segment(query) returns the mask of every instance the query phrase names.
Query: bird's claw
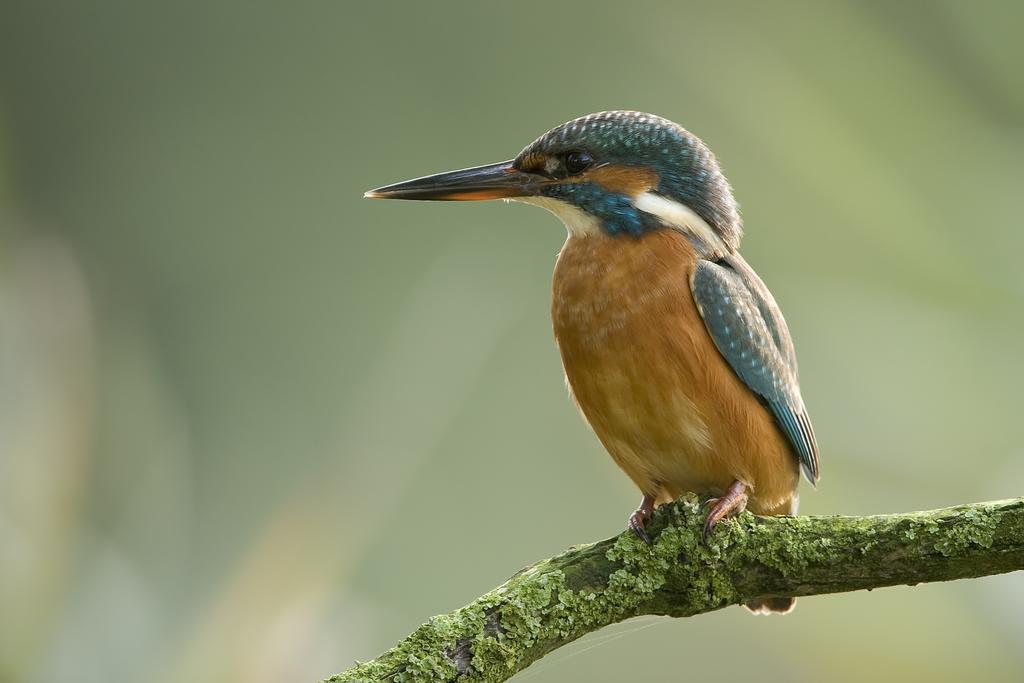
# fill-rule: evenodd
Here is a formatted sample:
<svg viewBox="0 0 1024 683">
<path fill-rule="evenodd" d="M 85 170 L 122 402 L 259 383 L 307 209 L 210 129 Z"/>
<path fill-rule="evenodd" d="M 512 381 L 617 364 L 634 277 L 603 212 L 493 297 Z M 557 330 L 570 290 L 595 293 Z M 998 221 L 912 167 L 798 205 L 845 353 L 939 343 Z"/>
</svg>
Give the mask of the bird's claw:
<svg viewBox="0 0 1024 683">
<path fill-rule="evenodd" d="M 712 532 L 720 519 L 716 519 L 709 513 L 702 530 L 702 540 L 707 543 Z"/>
<path fill-rule="evenodd" d="M 628 525 L 629 529 L 633 531 L 638 537 L 648 545 L 652 545 L 652 541 L 645 529 L 645 523 L 650 520 L 651 515 L 640 509 L 638 509 L 631 514 L 629 518 Z"/>
<path fill-rule="evenodd" d="M 654 509 L 654 498 L 650 496 L 644 496 L 639 506 L 630 516 L 628 522 L 629 529 L 648 545 L 653 545 L 650 537 L 645 528 L 646 523 L 653 517 Z"/>
<path fill-rule="evenodd" d="M 650 544 L 650 538 L 644 528 L 644 519 L 639 510 L 630 515 L 630 529 L 636 534 L 638 538 L 649 546 Z"/>
<path fill-rule="evenodd" d="M 703 505 L 711 508 L 707 516 L 702 533 L 703 539 L 706 544 L 714 529 L 720 521 L 737 516 L 745 510 L 748 497 L 745 485 L 737 481 L 732 484 L 726 491 L 724 495 L 718 498 L 709 498 Z"/>
</svg>

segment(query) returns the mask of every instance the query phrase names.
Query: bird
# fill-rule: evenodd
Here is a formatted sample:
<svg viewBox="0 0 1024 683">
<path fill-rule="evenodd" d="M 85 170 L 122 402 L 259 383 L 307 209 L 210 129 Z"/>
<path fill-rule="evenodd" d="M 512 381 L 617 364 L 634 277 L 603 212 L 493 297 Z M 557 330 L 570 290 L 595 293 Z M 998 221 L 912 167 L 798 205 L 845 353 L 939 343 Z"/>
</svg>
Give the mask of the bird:
<svg viewBox="0 0 1024 683">
<path fill-rule="evenodd" d="M 452 201 L 504 199 L 539 206 L 558 216 L 568 235 L 557 257 L 552 280 L 551 323 L 570 393 L 581 414 L 615 462 L 641 490 L 641 502 L 628 518 L 628 528 L 650 545 L 647 525 L 656 507 L 690 491 L 707 498 L 706 540 L 717 524 L 746 510 L 762 516 L 796 515 L 800 472 L 814 486 L 819 480 L 819 446 L 800 390 L 795 346 L 782 313 L 766 285 L 739 252 L 743 226 L 734 193 L 711 149 L 698 137 L 667 118 L 636 111 L 606 111 L 575 118 L 542 134 L 511 160 L 416 178 L 365 192 L 365 198 Z M 756 613 L 786 613 L 794 607 L 795 597 L 766 596 L 748 601 L 746 607 Z"/>
</svg>

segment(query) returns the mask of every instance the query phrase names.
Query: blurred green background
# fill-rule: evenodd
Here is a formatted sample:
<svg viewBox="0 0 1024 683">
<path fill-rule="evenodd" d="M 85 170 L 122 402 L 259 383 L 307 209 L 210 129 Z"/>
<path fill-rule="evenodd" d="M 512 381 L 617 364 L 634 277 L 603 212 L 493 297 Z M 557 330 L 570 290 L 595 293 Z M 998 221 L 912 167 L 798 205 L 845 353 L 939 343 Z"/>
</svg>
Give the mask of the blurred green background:
<svg viewBox="0 0 1024 683">
<path fill-rule="evenodd" d="M 618 532 L 639 497 L 584 425 L 567 398 L 548 319 L 550 272 L 565 231 L 551 215 L 521 205 L 370 203 L 363 190 L 413 176 L 509 158 L 537 135 L 573 116 L 613 107 L 646 110 L 674 119 L 701 136 L 718 153 L 744 207 L 747 255 L 780 300 L 798 345 L 804 389 L 824 449 L 820 490 L 805 488 L 801 512 L 863 515 L 1022 495 L 1024 275 L 1020 266 L 1024 136 L 1024 4 L 1016 2 L 611 3 L 47 2 L 4 0 L 0 8 L 0 679 L 7 681 L 313 681 L 377 654 L 429 616 L 462 605 L 533 560 Z M 754 618 L 737 608 L 690 620 L 644 619 L 611 628 L 564 648 L 520 675 L 520 680 L 1018 681 L 1024 668 L 1024 575 L 806 599 L 786 618 Z"/>
</svg>

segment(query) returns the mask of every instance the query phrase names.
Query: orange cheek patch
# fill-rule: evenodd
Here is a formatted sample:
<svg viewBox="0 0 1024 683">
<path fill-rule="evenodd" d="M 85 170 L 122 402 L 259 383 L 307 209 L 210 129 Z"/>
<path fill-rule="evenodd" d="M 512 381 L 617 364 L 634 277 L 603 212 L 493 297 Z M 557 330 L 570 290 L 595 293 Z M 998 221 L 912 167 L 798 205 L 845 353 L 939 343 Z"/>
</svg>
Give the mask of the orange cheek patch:
<svg viewBox="0 0 1024 683">
<path fill-rule="evenodd" d="M 580 181 L 589 181 L 600 185 L 609 191 L 634 196 L 641 194 L 657 187 L 660 179 L 658 174 L 652 170 L 644 168 L 621 165 L 606 165 L 594 169 L 582 175 Z"/>
</svg>

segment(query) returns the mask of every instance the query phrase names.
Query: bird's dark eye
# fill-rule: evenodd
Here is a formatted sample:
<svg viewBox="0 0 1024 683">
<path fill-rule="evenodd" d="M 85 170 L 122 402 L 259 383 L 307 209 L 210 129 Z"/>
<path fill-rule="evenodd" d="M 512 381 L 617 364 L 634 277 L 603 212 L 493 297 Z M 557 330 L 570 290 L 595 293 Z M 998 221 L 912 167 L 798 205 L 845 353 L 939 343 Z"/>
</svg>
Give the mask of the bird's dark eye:
<svg viewBox="0 0 1024 683">
<path fill-rule="evenodd" d="M 580 173 L 588 168 L 593 163 L 593 159 L 587 152 L 581 151 L 572 151 L 565 155 L 565 168 L 569 173 L 574 175 Z"/>
</svg>

